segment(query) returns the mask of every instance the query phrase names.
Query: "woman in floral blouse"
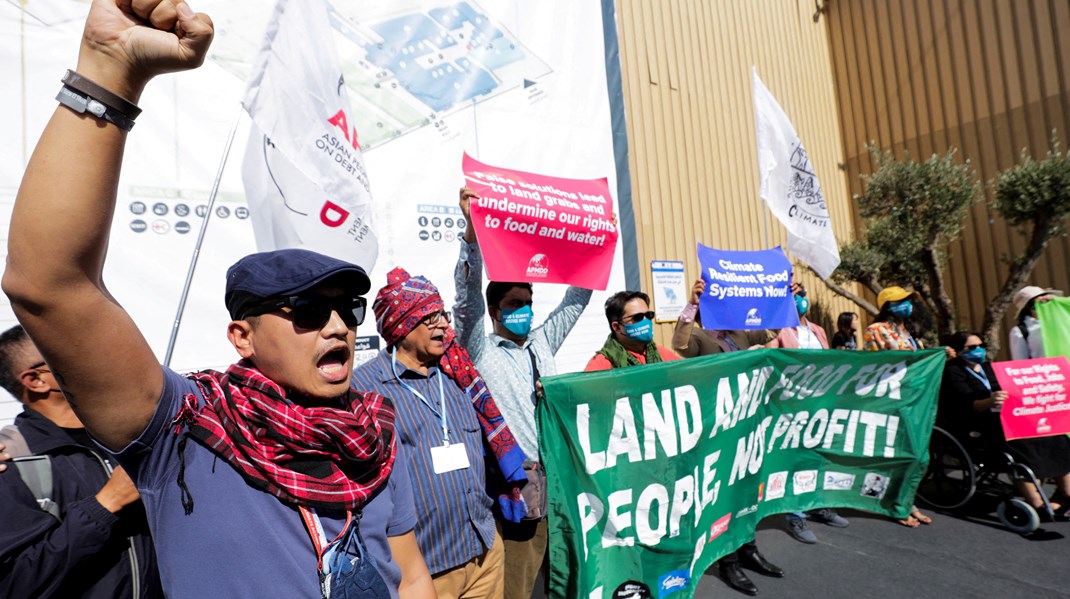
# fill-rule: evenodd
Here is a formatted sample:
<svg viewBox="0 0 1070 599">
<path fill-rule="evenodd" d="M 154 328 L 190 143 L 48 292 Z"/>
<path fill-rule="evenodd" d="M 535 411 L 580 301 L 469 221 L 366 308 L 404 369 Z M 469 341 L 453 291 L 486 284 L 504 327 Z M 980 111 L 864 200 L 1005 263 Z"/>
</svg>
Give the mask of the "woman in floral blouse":
<svg viewBox="0 0 1070 599">
<path fill-rule="evenodd" d="M 873 351 L 890 350 L 916 351 L 921 349 L 921 344 L 910 334 L 907 323 L 913 312 L 913 302 L 919 299 L 917 292 L 910 292 L 898 286 L 890 286 L 880 292 L 877 299 L 879 312 L 875 322 L 866 328 L 863 335 L 864 349 Z M 915 528 L 921 524 L 930 524 L 933 520 L 914 506 L 909 516 L 898 523 Z"/>
<path fill-rule="evenodd" d="M 920 349 L 920 344 L 912 336 L 907 327 L 907 321 L 913 313 L 913 301 L 919 298 L 917 292 L 909 292 L 899 286 L 892 286 L 884 289 L 878 296 L 878 307 L 880 311 L 875 322 L 865 329 L 863 337 L 865 350 L 896 350 L 915 351 Z"/>
</svg>

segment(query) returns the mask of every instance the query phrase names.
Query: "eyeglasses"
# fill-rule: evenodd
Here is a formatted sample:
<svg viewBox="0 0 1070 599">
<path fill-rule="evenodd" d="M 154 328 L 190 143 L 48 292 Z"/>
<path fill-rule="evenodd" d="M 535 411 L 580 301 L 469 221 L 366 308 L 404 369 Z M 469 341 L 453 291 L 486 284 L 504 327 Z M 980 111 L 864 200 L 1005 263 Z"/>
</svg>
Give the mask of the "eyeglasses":
<svg viewBox="0 0 1070 599">
<path fill-rule="evenodd" d="M 633 314 L 629 316 L 623 317 L 620 322 L 627 324 L 635 324 L 640 322 L 645 319 L 653 321 L 655 317 L 655 313 L 653 311 L 649 311 L 644 313 L 639 313 Z"/>
<path fill-rule="evenodd" d="M 964 346 L 964 351 L 971 351 L 978 348 L 987 348 L 987 343 L 981 343 L 979 344 L 969 344 Z"/>
<path fill-rule="evenodd" d="M 327 324 L 331 317 L 332 312 L 337 312 L 347 327 L 355 327 L 364 322 L 367 302 L 365 298 L 361 297 L 290 296 L 251 307 L 241 318 L 260 315 L 282 310 L 289 316 L 296 327 L 303 329 L 320 329 Z"/>
<path fill-rule="evenodd" d="M 451 322 L 452 316 L 450 311 L 438 311 L 424 317 L 420 322 L 430 328 L 437 326 L 444 320 L 447 325 Z"/>
<path fill-rule="evenodd" d="M 46 362 L 42 361 L 29 366 L 26 370 L 31 370 L 40 371 L 44 373 L 49 373 L 51 372 Z"/>
</svg>

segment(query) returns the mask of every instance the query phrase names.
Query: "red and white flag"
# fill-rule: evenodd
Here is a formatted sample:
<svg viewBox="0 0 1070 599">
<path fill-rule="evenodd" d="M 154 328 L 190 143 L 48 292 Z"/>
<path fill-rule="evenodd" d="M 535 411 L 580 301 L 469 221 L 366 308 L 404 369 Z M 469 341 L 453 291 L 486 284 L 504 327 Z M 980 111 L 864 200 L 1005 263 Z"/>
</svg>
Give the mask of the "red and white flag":
<svg viewBox="0 0 1070 599">
<path fill-rule="evenodd" d="M 242 104 L 253 120 L 242 171 L 257 246 L 261 251 L 289 247 L 302 247 L 352 262 L 371 272 L 378 254 L 378 242 L 373 228 L 370 186 L 352 115 L 325 0 L 277 1 Z"/>
</svg>

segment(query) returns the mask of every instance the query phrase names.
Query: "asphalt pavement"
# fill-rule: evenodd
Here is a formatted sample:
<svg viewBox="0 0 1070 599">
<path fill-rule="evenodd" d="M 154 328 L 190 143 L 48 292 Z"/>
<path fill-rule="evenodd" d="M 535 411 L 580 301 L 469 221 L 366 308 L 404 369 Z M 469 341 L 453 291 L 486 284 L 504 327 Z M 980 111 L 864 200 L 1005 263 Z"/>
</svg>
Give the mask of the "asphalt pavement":
<svg viewBox="0 0 1070 599">
<path fill-rule="evenodd" d="M 785 578 L 770 578 L 747 570 L 748 575 L 759 588 L 759 599 L 815 598 L 830 599 L 951 599 L 984 598 L 1043 599 L 1070 596 L 1070 522 L 1043 523 L 1038 530 L 1026 537 L 1006 530 L 995 516 L 996 501 L 978 496 L 962 511 L 943 513 L 922 507 L 935 520 L 931 525 L 908 528 L 886 517 L 850 510 L 837 510 L 851 521 L 847 528 L 835 528 L 815 523 L 810 525 L 819 542 L 810 546 L 794 540 L 785 530 L 783 516 L 768 517 L 760 524 L 755 538 L 765 557 L 786 571 Z M 695 598 L 742 599 L 748 597 L 728 587 L 718 576 L 716 564 L 700 580 Z"/>
<path fill-rule="evenodd" d="M 756 535 L 759 548 L 770 561 L 786 570 L 786 576 L 779 580 L 748 571 L 748 575 L 758 587 L 760 599 L 821 597 L 829 599 L 892 598 L 930 599 L 991 598 L 1039 599 L 1070 596 L 1070 522 L 1045 523 L 1027 538 L 1006 530 L 994 515 L 994 506 L 979 500 L 970 513 L 945 514 L 922 508 L 935 519 L 931 525 L 910 529 L 884 517 L 848 510 L 838 510 L 851 521 L 849 527 L 841 529 L 811 523 L 819 543 L 806 546 L 784 532 L 782 515 L 764 519 Z M 747 597 L 731 589 L 718 577 L 716 565 L 701 579 L 695 597 L 734 599 Z"/>
</svg>

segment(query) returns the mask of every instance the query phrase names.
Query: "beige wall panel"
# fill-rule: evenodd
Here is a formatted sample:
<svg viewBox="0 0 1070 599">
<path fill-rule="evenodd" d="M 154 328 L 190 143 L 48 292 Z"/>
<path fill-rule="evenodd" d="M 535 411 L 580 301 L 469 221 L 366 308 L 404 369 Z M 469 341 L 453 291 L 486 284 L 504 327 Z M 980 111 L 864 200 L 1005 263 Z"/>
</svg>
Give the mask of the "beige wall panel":
<svg viewBox="0 0 1070 599">
<path fill-rule="evenodd" d="M 814 3 L 810 0 L 749 0 L 741 3 L 704 0 L 618 0 L 617 11 L 633 191 L 643 289 L 650 290 L 649 261 L 657 259 L 684 260 L 689 281 L 698 277 L 695 242 L 725 249 L 752 250 L 786 243 L 783 226 L 770 215 L 758 195 L 758 179 L 750 71 L 753 64 L 795 124 L 821 181 L 838 239 L 852 239 L 854 224 L 845 174 L 838 166 L 845 163 L 837 108 L 828 37 L 824 22 L 813 23 Z M 800 271 L 799 278 L 811 290 L 819 322 L 842 311 L 858 311 L 854 304 L 833 295 L 809 272 Z M 658 325 L 657 342 L 668 343 L 671 325 Z"/>
<path fill-rule="evenodd" d="M 873 164 L 863 147 L 869 139 L 900 154 L 905 150 L 920 160 L 958 146 L 962 159 L 968 159 L 986 184 L 1001 170 L 1016 164 L 1023 147 L 1036 157 L 1044 156 L 1052 129 L 1062 139 L 1064 148 L 1070 144 L 1070 2 L 1041 0 L 876 0 L 869 2 L 830 0 L 826 22 L 830 47 L 830 59 L 842 125 L 847 184 L 852 194 L 862 192 L 861 175 L 872 172 Z M 985 189 L 985 203 L 973 208 L 960 240 L 948 248 L 950 259 L 948 276 L 961 327 L 979 328 L 988 298 L 995 294 L 1007 273 L 1006 257 L 1023 249 L 1024 237 L 1001 222 L 987 204 L 992 198 L 992 189 Z M 1030 283 L 1070 289 L 1070 273 L 1066 267 L 1070 249 L 1065 237 L 1052 240 Z"/>
</svg>

